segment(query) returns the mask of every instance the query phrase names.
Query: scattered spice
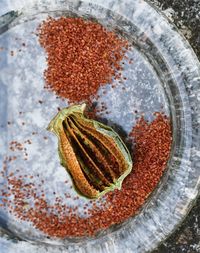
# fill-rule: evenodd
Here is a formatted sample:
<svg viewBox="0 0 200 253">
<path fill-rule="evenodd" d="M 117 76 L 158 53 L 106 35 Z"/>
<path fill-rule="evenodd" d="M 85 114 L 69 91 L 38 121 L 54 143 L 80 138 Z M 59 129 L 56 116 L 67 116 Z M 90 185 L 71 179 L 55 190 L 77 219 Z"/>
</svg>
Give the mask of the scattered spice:
<svg viewBox="0 0 200 253">
<path fill-rule="evenodd" d="M 9 144 L 9 149 L 14 152 L 15 151 L 17 150 L 22 151 L 24 148 L 22 144 L 17 141 L 11 141 Z"/>
<path fill-rule="evenodd" d="M 31 143 L 32 145 L 32 141 L 28 139 L 29 140 L 27 140 L 23 143 L 26 143 L 30 145 Z"/>
<path fill-rule="evenodd" d="M 46 201 L 44 193 L 40 194 L 37 191 L 39 185 L 34 185 L 32 182 L 28 183 L 22 180 L 22 178 L 27 178 L 27 174 L 20 178 L 16 173 L 7 175 L 6 170 L 6 163 L 9 162 L 9 157 L 4 163 L 4 169 L 1 174 L 8 179 L 8 187 L 1 191 L 1 195 L 4 200 L 0 205 L 6 207 L 10 213 L 14 213 L 16 217 L 33 223 L 35 227 L 46 233 L 48 235 L 63 238 L 69 236 L 77 236 L 94 235 L 99 231 L 107 228 L 116 223 L 120 223 L 137 213 L 139 209 L 156 186 L 160 179 L 166 166 L 169 157 L 172 139 L 171 125 L 169 119 L 161 113 L 156 113 L 153 121 L 149 123 L 142 117 L 137 123 L 129 135 L 133 141 L 133 153 L 134 163 L 132 173 L 124 180 L 122 190 L 116 190 L 105 195 L 105 201 L 98 200 L 98 202 L 90 201 L 91 209 L 86 203 L 83 208 L 88 217 L 81 217 L 76 213 L 77 207 L 72 208 L 63 204 L 61 197 L 56 197 L 55 202 L 50 205 Z M 29 198 L 34 199 L 34 206 L 29 205 Z M 12 202 L 8 202 L 6 196 L 13 196 Z M 67 192 L 64 197 L 68 198 L 72 198 Z M 28 176 L 31 178 L 34 176 Z"/>
<path fill-rule="evenodd" d="M 27 160 L 28 154 L 26 151 L 27 151 L 27 150 L 26 146 L 25 148 L 23 144 L 17 141 L 11 141 L 9 144 L 9 148 L 12 152 L 16 152 L 18 151 L 22 152 L 24 156 L 24 160 Z M 28 139 L 29 140 L 27 140 L 22 143 L 26 144 L 30 144 L 28 145 L 32 144 L 32 141 Z M 17 157 L 14 159 L 13 157 L 12 160 L 15 160 Z M 18 153 L 19 155 L 19 152 Z"/>
<path fill-rule="evenodd" d="M 60 97 L 67 98 L 71 102 L 89 101 L 91 97 L 95 96 L 100 86 L 112 82 L 112 78 L 117 77 L 117 73 L 123 69 L 120 62 L 125 56 L 125 53 L 128 48 L 128 42 L 121 38 L 113 32 L 109 31 L 101 25 L 101 24 L 80 18 L 63 17 L 56 19 L 50 17 L 39 26 L 39 40 L 41 45 L 45 50 L 47 54 L 47 62 L 48 66 L 44 73 L 46 83 L 45 87 L 51 89 Z"/>
</svg>

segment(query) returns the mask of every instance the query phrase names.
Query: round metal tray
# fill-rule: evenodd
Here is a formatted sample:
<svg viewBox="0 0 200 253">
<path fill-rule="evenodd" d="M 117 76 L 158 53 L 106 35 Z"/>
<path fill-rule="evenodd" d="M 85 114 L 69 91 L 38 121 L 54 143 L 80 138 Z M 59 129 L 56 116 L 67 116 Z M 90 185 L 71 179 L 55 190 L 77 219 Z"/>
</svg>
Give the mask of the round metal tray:
<svg viewBox="0 0 200 253">
<path fill-rule="evenodd" d="M 55 17 L 62 16 L 82 16 L 96 19 L 109 29 L 113 29 L 129 40 L 133 45 L 129 56 L 133 58 L 133 63 L 126 66 L 124 72 L 127 77 L 127 93 L 123 93 L 120 89 L 111 90 L 107 86 L 107 96 L 101 96 L 103 90 L 99 91 L 100 99 L 104 100 L 112 113 L 106 116 L 108 121 L 121 126 L 128 133 L 137 119 L 132 113 L 133 109 L 144 114 L 150 120 L 153 112 L 161 110 L 171 117 L 173 132 L 173 145 L 168 167 L 158 186 L 150 196 L 138 214 L 122 224 L 103 231 L 95 238 L 87 238 L 79 240 L 59 240 L 55 238 L 48 239 L 45 235 L 21 223 L 1 212 L 2 229 L 1 246 L 7 252 L 19 251 L 23 252 L 46 251 L 45 246 L 50 251 L 63 252 L 67 247 L 68 252 L 144 252 L 152 250 L 174 230 L 188 213 L 197 195 L 200 182 L 200 137 L 199 133 L 200 115 L 200 65 L 195 55 L 186 40 L 180 35 L 172 24 L 153 7 L 143 0 L 124 0 L 118 1 L 110 0 L 81 1 L 58 1 L 36 0 L 22 1 L 16 0 L 11 3 L 3 0 L 0 4 L 0 45 L 8 49 L 0 53 L 0 122 L 1 128 L 0 141 L 2 148 L 0 152 L 0 163 L 8 151 L 8 142 L 15 136 L 28 137 L 32 131 L 41 129 L 34 149 L 29 151 L 32 155 L 27 167 L 31 167 L 33 172 L 38 170 L 38 164 L 43 168 L 48 160 L 52 157 L 52 145 L 56 147 L 56 140 L 49 134 L 50 148 L 45 150 L 45 158 L 40 156 L 41 150 L 45 149 L 40 141 L 42 136 L 47 134 L 45 128 L 55 112 L 55 108 L 66 105 L 62 100 L 56 99 L 54 95 L 43 91 L 43 72 L 45 68 L 45 55 L 33 33 L 40 22 L 50 15 Z M 62 181 L 65 176 L 62 171 L 56 179 L 52 180 L 55 170 L 59 165 L 59 161 L 55 159 L 48 170 L 43 169 L 43 173 L 49 181 L 56 183 Z M 29 123 L 23 132 L 20 127 L 20 119 L 16 116 L 19 110 L 26 110 L 24 120 Z M 20 38 L 27 46 L 20 55 L 10 56 L 10 50 L 17 51 L 20 46 L 15 37 Z M 13 120 L 15 125 L 14 130 L 9 130 L 5 123 L 9 119 Z M 42 109 L 35 104 L 41 97 L 45 102 Z M 23 241 L 13 240 L 13 236 L 18 236 Z M 10 231 L 9 235 L 5 234 Z"/>
</svg>

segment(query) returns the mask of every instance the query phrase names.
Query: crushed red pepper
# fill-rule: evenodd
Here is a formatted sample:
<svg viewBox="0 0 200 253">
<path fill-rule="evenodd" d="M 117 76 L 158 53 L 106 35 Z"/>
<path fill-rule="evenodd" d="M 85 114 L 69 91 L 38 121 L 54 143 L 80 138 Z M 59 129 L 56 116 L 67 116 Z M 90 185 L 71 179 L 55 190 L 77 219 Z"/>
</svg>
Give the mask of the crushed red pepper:
<svg viewBox="0 0 200 253">
<path fill-rule="evenodd" d="M 157 185 L 166 167 L 169 158 L 172 139 L 171 125 L 169 119 L 161 113 L 156 113 L 153 121 L 149 123 L 142 117 L 137 123 L 129 135 L 133 141 L 133 157 L 134 163 L 132 173 L 127 176 L 123 183 L 122 189 L 109 192 L 105 197 L 106 201 L 102 202 L 100 207 L 94 202 L 90 201 L 92 208 L 88 208 L 88 203 L 83 207 L 84 213 L 89 215 L 87 218 L 81 217 L 76 213 L 78 207 L 72 208 L 63 204 L 61 197 L 56 197 L 56 201 L 51 205 L 47 203 L 43 191 L 38 194 L 36 186 L 32 183 L 25 183 L 22 178 L 28 178 L 32 180 L 33 176 L 17 176 L 17 173 L 7 175 L 6 170 L 6 164 L 9 160 L 4 161 L 4 170 L 0 173 L 7 178 L 8 184 L 7 188 L 0 193 L 4 201 L 0 205 L 7 207 L 10 212 L 20 219 L 32 222 L 34 226 L 44 232 L 48 235 L 63 238 L 68 236 L 72 237 L 76 236 L 94 235 L 99 231 L 107 228 L 114 224 L 117 224 L 136 214 L 147 198 Z M 29 206 L 28 202 L 31 197 L 34 201 L 34 206 Z M 11 195 L 15 197 L 12 201 L 6 198 Z M 70 193 L 65 193 L 66 198 L 71 198 Z"/>
<path fill-rule="evenodd" d="M 50 17 L 40 25 L 38 29 L 39 33 L 39 41 L 41 45 L 45 50 L 47 54 L 47 68 L 44 73 L 44 76 L 46 83 L 45 87 L 55 92 L 60 97 L 66 98 L 71 102 L 89 101 L 97 92 L 100 86 L 111 83 L 113 79 L 117 79 L 121 78 L 121 73 L 122 67 L 120 62 L 123 59 L 128 48 L 128 42 L 120 37 L 115 33 L 104 28 L 101 24 L 80 18 L 66 17 L 61 17 L 57 19 L 51 18 Z"/>
</svg>

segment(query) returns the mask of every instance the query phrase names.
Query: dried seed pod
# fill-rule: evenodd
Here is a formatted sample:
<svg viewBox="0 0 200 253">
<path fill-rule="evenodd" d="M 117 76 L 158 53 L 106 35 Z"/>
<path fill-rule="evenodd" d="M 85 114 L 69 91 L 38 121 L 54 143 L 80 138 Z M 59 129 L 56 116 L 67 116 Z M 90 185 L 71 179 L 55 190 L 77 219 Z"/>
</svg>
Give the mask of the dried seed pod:
<svg viewBox="0 0 200 253">
<path fill-rule="evenodd" d="M 132 171 L 132 162 L 130 154 L 128 150 L 117 133 L 112 128 L 94 120 L 87 119 L 84 115 L 86 104 L 81 105 L 76 105 L 65 108 L 59 112 L 49 124 L 48 129 L 57 135 L 59 142 L 59 147 L 58 147 L 61 163 L 70 174 L 74 183 L 76 190 L 81 194 L 89 198 L 96 198 L 104 194 L 109 191 L 116 189 L 121 189 L 122 180 Z"/>
</svg>

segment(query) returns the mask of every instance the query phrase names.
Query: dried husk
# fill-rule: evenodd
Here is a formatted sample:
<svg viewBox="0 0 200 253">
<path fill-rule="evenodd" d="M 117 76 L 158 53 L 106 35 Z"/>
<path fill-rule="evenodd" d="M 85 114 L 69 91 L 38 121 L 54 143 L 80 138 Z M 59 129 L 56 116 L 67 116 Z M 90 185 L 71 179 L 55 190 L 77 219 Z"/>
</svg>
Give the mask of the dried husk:
<svg viewBox="0 0 200 253">
<path fill-rule="evenodd" d="M 84 116 L 84 111 L 86 107 L 86 103 L 81 105 L 75 105 L 62 109 L 53 119 L 48 126 L 48 130 L 56 134 L 58 138 L 58 148 L 61 164 L 64 166 L 71 176 L 76 190 L 80 194 L 88 198 L 97 198 L 110 191 L 117 189 L 121 190 L 121 186 L 124 179 L 132 170 L 132 161 L 131 156 L 127 148 L 117 133 L 112 128 L 94 120 L 88 119 Z"/>
</svg>

